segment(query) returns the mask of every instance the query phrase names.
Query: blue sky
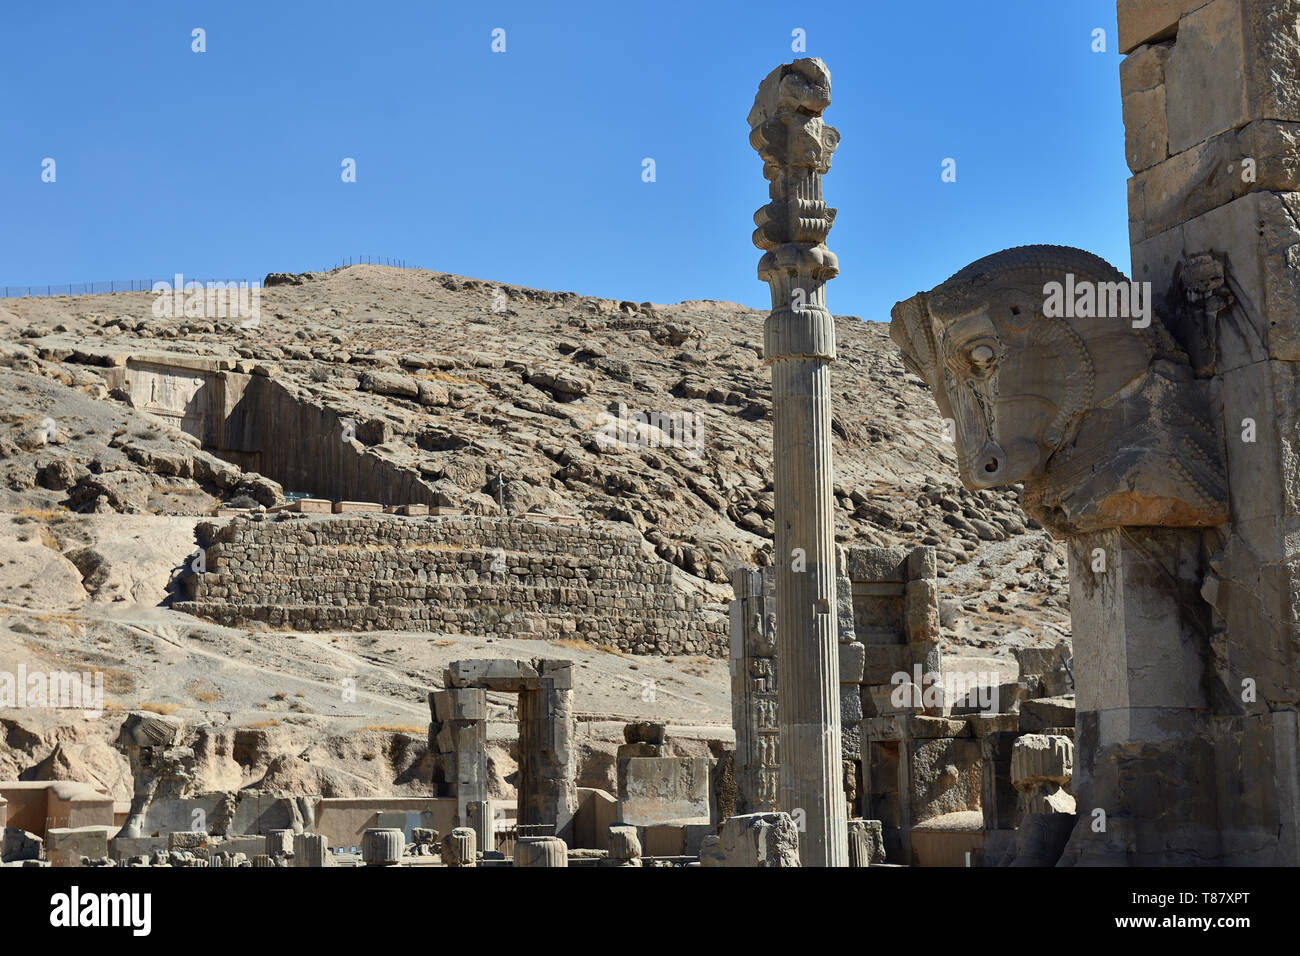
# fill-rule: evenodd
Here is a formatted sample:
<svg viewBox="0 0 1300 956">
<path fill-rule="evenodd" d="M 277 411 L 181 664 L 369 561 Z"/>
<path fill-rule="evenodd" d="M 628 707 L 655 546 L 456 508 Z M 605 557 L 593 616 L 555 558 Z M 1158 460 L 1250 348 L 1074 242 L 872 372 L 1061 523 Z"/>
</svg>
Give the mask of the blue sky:
<svg viewBox="0 0 1300 956">
<path fill-rule="evenodd" d="M 840 214 L 828 242 L 843 270 L 827 289 L 831 311 L 886 322 L 892 303 L 936 284 L 979 256 L 1013 245 L 1045 241 L 1081 246 L 1127 270 L 1126 185 L 1113 0 L 944 0 L 825 2 L 496 3 L 138 0 L 130 2 L 5 3 L 0 11 L 0 284 L 42 284 L 153 277 L 259 278 L 267 272 L 319 269 L 358 253 L 398 257 L 438 270 L 523 285 L 631 300 L 725 299 L 767 308 L 767 288 L 756 279 L 751 214 L 768 199 L 745 120 L 759 81 L 774 67 L 804 54 L 825 59 L 834 81 L 826 118 L 843 136 L 823 189 Z M 957 182 L 941 182 L 941 161 L 957 159 Z M 357 182 L 340 181 L 343 158 L 356 159 Z M 195 27 L 206 30 L 206 53 L 190 50 Z M 506 52 L 491 51 L 493 28 L 505 29 Z M 790 49 L 795 28 L 806 31 L 806 54 Z M 56 182 L 40 180 L 45 157 L 56 161 Z M 1106 30 L 1106 53 L 1092 51 L 1095 28 Z M 655 160 L 656 182 L 641 181 L 645 157 Z"/>
</svg>

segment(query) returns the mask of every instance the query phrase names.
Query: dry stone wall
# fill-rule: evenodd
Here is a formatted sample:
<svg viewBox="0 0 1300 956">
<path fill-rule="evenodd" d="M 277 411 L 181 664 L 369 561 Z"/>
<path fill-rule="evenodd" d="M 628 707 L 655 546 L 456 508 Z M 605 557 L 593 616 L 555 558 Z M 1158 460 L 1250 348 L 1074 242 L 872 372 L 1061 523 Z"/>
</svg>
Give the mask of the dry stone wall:
<svg viewBox="0 0 1300 956">
<path fill-rule="evenodd" d="M 284 515 L 264 520 L 238 518 L 223 527 L 208 523 L 198 526 L 207 572 L 186 579 L 189 601 L 178 602 L 176 608 L 234 627 L 256 622 L 302 630 L 395 629 L 546 639 L 573 636 L 633 653 L 726 655 L 728 638 L 726 614 L 676 585 L 670 565 L 642 552 L 638 535 L 612 524 L 569 526 L 523 519 L 476 516 L 411 517 L 368 514 L 349 516 Z"/>
</svg>

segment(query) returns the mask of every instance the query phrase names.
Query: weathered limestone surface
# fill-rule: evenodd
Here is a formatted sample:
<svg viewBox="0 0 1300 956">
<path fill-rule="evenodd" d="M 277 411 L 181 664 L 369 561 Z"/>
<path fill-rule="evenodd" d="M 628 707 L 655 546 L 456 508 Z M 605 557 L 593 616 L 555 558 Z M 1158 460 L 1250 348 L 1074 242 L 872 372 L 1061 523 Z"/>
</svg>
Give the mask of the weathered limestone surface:
<svg viewBox="0 0 1300 956">
<path fill-rule="evenodd" d="M 84 859 L 94 860 L 107 859 L 109 855 L 109 841 L 113 836 L 113 828 L 108 826 L 89 826 L 73 828 L 50 828 L 46 830 L 45 845 L 47 859 L 52 867 L 77 867 L 82 865 Z"/>
<path fill-rule="evenodd" d="M 487 714 L 486 695 L 482 688 L 450 688 L 429 693 L 431 719 L 428 736 L 430 753 L 434 755 L 433 784 L 439 796 L 455 796 L 457 803 L 457 821 L 468 826 L 471 805 L 487 800 L 488 792 L 486 760 Z"/>
<path fill-rule="evenodd" d="M 938 605 L 937 569 L 934 548 L 837 548 L 837 570 L 840 697 L 846 800 L 871 815 L 878 796 L 869 787 L 880 784 L 881 741 L 861 732 L 867 718 L 901 713 L 926 712 L 936 716 L 944 712 Z M 737 735 L 737 813 L 770 811 L 775 807 L 779 746 L 776 693 L 780 667 L 776 655 L 774 569 L 738 569 L 733 575 L 734 600 L 731 605 L 733 726 Z M 900 850 L 897 809 L 892 803 L 888 812 L 891 845 Z M 897 752 L 897 741 L 883 745 Z M 878 762 L 874 780 L 870 763 Z"/>
<path fill-rule="evenodd" d="M 339 516 L 285 513 L 272 520 L 235 519 L 223 527 L 200 525 L 207 572 L 186 578 L 191 600 L 176 603 L 175 608 L 236 627 L 252 620 L 304 630 L 363 629 L 429 630 L 517 638 L 575 636 L 631 653 L 724 655 L 727 641 L 725 617 L 704 608 L 702 596 L 684 593 L 674 584 L 670 564 L 646 560 L 638 532 L 610 522 L 584 526 L 479 516 L 420 517 L 374 514 Z"/>
<path fill-rule="evenodd" d="M 464 867 L 472 867 L 477 865 L 477 837 L 475 831 L 467 827 L 456 827 L 443 839 L 442 858 L 443 864 L 447 866 Z"/>
<path fill-rule="evenodd" d="M 614 861 L 619 861 L 618 865 L 631 866 L 641 866 L 640 859 L 642 852 L 642 847 L 635 826 L 611 825 L 609 829 L 609 860 Z"/>
<path fill-rule="evenodd" d="M 1073 743 L 1068 737 L 1049 735 L 1026 734 L 1017 739 L 1013 748 L 1010 772 L 1011 782 L 1021 796 L 1020 805 L 1022 813 L 1075 813 L 1075 800 L 1065 788 L 1070 784 L 1073 771 Z"/>
<path fill-rule="evenodd" d="M 325 837 L 318 834 L 303 833 L 294 835 L 293 840 L 293 859 L 295 867 L 316 868 L 331 866 L 333 862 L 328 850 Z"/>
<path fill-rule="evenodd" d="M 861 867 L 884 863 L 886 858 L 881 822 L 877 820 L 849 820 L 849 832 L 850 866 Z"/>
<path fill-rule="evenodd" d="M 128 715 L 119 731 L 117 746 L 127 752 L 134 780 L 134 791 L 128 818 L 117 835 L 125 837 L 140 837 L 146 824 L 146 818 L 153 802 L 177 799 L 184 795 L 193 778 L 194 751 L 178 746 L 184 727 L 184 721 L 178 718 L 146 712 L 133 712 Z"/>
<path fill-rule="evenodd" d="M 769 567 L 760 569 L 737 568 L 731 576 L 735 596 L 730 608 L 731 634 L 730 647 L 732 721 L 736 736 L 736 790 L 735 813 L 740 814 L 775 811 L 780 799 L 780 760 L 776 656 L 775 570 Z"/>
<path fill-rule="evenodd" d="M 781 808 L 805 814 L 806 828 L 800 849 L 807 866 L 847 866 L 848 854 L 839 711 L 838 649 L 832 483 L 830 362 L 835 359 L 834 322 L 825 305 L 824 284 L 839 272 L 835 256 L 823 245 L 836 213 L 822 200 L 821 177 L 828 169 L 840 135 L 820 119 L 830 100 L 830 75 L 820 59 L 802 59 L 777 68 L 763 80 L 748 118 L 751 145 L 761 154 L 772 201 L 755 215 L 754 244 L 765 251 L 757 275 L 771 287 L 772 311 L 765 324 L 764 360 L 772 368 L 775 478 L 775 533 L 778 655 L 784 670 L 778 688 L 782 759 Z"/>
<path fill-rule="evenodd" d="M 274 829 L 267 832 L 265 839 L 266 854 L 274 856 L 279 855 L 292 855 L 294 846 L 294 831 L 290 829 Z"/>
<path fill-rule="evenodd" d="M 361 846 L 363 862 L 368 866 L 390 866 L 400 863 L 405 843 L 403 831 L 389 828 L 373 828 L 363 831 Z"/>
<path fill-rule="evenodd" d="M 797 867 L 801 865 L 799 849 L 799 831 L 789 814 L 779 812 L 742 815 L 730 818 L 722 825 L 716 850 L 711 843 L 708 848 L 702 847 L 701 863 L 706 855 L 720 854 L 723 867 Z M 848 846 L 846 821 L 844 843 Z M 715 860 L 710 865 L 719 865 Z"/>
<path fill-rule="evenodd" d="M 521 837 L 516 844 L 514 856 L 515 867 L 568 867 L 568 852 L 566 843 L 561 839 L 553 837 Z"/>
<path fill-rule="evenodd" d="M 706 822 L 710 819 L 709 762 L 706 757 L 668 757 L 648 756 L 627 758 L 618 762 L 619 791 L 618 796 L 619 819 L 628 823 L 642 826 L 673 822 Z"/>
</svg>

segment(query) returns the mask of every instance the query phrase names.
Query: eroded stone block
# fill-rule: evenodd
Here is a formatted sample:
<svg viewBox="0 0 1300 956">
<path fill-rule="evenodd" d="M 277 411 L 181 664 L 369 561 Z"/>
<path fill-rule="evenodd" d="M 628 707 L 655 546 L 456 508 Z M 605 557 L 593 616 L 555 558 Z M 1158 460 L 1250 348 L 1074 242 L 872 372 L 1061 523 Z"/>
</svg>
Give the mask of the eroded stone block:
<svg viewBox="0 0 1300 956">
<path fill-rule="evenodd" d="M 746 814 L 730 818 L 723 823 L 719 838 L 721 852 L 727 867 L 799 867 L 798 831 L 791 817 L 786 813 Z"/>
</svg>

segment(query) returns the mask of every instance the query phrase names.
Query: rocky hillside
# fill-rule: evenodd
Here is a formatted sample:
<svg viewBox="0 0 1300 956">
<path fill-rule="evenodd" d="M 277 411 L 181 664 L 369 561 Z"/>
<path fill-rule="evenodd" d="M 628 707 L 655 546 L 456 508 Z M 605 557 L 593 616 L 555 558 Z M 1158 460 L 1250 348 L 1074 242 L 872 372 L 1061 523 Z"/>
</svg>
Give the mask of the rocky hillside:
<svg viewBox="0 0 1300 956">
<path fill-rule="evenodd" d="M 4 336 L 7 436 L 0 436 L 7 506 L 188 514 L 207 498 L 246 495 L 267 503 L 280 489 L 197 452 L 193 440 L 131 419 L 123 390 L 107 388 L 102 371 L 134 355 L 157 352 L 234 359 L 240 369 L 275 378 L 301 399 L 357 422 L 356 437 L 378 457 L 417 474 L 447 502 L 480 512 L 539 510 L 623 521 L 636 528 L 660 557 L 707 583 L 723 585 L 730 565 L 770 562 L 774 500 L 770 458 L 770 382 L 762 360 L 762 314 L 728 302 L 692 301 L 669 306 L 620 302 L 515 287 L 422 271 L 358 265 L 328 273 L 268 277 L 258 322 L 153 317 L 151 292 L 0 302 L 0 335 Z M 953 479 L 954 459 L 922 382 L 903 369 L 883 324 L 837 319 L 840 359 L 834 367 L 837 536 L 843 542 L 936 545 L 947 568 L 963 564 L 984 545 L 1018 538 L 1035 527 L 1016 507 L 1015 493 L 965 492 Z M 676 415 L 681 430 L 655 428 L 655 416 Z M 47 442 L 39 430 L 52 419 L 58 424 Z"/>
<path fill-rule="evenodd" d="M 222 628 L 161 607 L 173 571 L 194 547 L 193 526 L 223 503 L 254 507 L 280 502 L 286 492 L 319 494 L 310 459 L 281 474 L 257 474 L 250 456 L 227 461 L 197 438 L 135 406 L 140 396 L 120 383 L 128 358 L 200 359 L 275 383 L 279 395 L 322 421 L 347 421 L 368 466 L 396 487 L 477 513 L 536 511 L 623 522 L 642 536 L 647 559 L 671 563 L 675 579 L 720 608 L 730 599 L 729 568 L 772 561 L 771 391 L 761 346 L 763 314 L 735 304 L 703 300 L 667 305 L 638 304 L 521 288 L 426 271 L 355 265 L 328 273 L 268 276 L 258 320 L 154 317 L 152 293 L 0 300 L 0 669 L 19 659 L 108 672 L 115 708 L 153 703 L 218 727 L 273 722 L 305 738 L 389 726 L 419 729 L 426 716 L 423 697 L 448 659 L 528 651 L 454 635 L 301 635 Z M 1069 634 L 1063 552 L 1018 509 L 1015 492 L 967 492 L 955 481 L 955 460 L 925 385 L 902 367 L 883 324 L 839 317 L 839 360 L 833 367 L 837 537 L 844 542 L 938 547 L 947 654 L 1005 659 L 1012 644 L 1055 643 Z M 581 659 L 589 678 L 577 702 L 590 726 L 639 716 L 699 727 L 701 739 L 727 735 L 729 709 L 724 661 L 620 657 L 589 646 L 554 645 L 546 652 Z M 69 744 L 56 763 L 76 758 L 67 728 L 33 725 L 31 714 L 3 714 L 13 762 L 29 771 L 62 739 Z M 341 706 L 335 686 L 339 672 L 365 675 L 357 703 Z M 665 689 L 652 707 L 638 700 L 647 672 Z M 420 756 L 404 750 L 399 776 Z M 245 783 L 265 767 L 244 767 Z"/>
</svg>

